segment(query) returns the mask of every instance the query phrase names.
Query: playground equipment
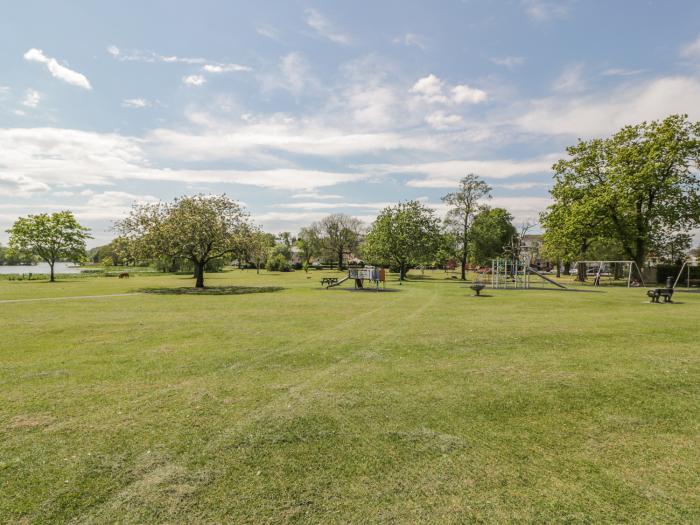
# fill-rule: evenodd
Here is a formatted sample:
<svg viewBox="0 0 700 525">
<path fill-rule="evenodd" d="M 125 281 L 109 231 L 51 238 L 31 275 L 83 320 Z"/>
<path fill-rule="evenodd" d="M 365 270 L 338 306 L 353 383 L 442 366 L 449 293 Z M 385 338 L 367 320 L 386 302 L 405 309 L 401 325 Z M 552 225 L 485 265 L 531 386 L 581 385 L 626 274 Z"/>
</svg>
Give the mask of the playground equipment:
<svg viewBox="0 0 700 525">
<path fill-rule="evenodd" d="M 696 268 L 700 267 L 700 263 L 685 261 L 682 266 L 674 282 L 673 287 L 674 288 L 676 287 L 683 276 L 685 271 L 685 283 L 687 288 L 691 288 L 691 282 L 698 280 L 696 279 L 691 279 L 691 268 Z"/>
<path fill-rule="evenodd" d="M 379 290 L 381 284 L 385 285 L 386 277 L 386 273 L 384 268 L 377 268 L 373 266 L 366 266 L 362 268 L 350 268 L 346 277 L 340 280 L 333 278 L 323 278 L 321 284 L 328 289 L 342 284 L 350 279 L 354 279 L 354 285 L 355 289 L 365 289 L 364 282 L 369 281 L 372 285 L 373 283 L 376 290 Z"/>
<path fill-rule="evenodd" d="M 590 265 L 594 269 L 594 273 L 592 273 L 594 286 L 600 286 L 603 279 L 607 280 L 609 284 L 613 284 L 616 280 L 620 280 L 626 277 L 627 287 L 640 286 L 644 286 L 644 280 L 640 269 L 635 261 L 577 261 L 574 265 L 577 273 L 583 271 L 589 273 L 588 269 Z"/>
<path fill-rule="evenodd" d="M 542 286 L 551 285 L 562 289 L 566 289 L 566 287 L 530 266 L 529 258 L 520 259 L 518 258 L 498 258 L 492 260 L 491 283 L 492 288 L 500 288 L 529 289 L 535 284 Z"/>
</svg>

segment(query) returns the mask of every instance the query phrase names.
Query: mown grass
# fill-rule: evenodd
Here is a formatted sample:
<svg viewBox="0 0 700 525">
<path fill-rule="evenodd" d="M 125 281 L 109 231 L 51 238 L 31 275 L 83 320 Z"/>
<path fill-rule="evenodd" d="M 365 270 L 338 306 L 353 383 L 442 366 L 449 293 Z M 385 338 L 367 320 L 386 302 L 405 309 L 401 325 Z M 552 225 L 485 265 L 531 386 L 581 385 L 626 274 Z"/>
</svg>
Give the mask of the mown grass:
<svg viewBox="0 0 700 525">
<path fill-rule="evenodd" d="M 142 294 L 0 304 L 0 517 L 6 523 L 311 523 L 618 522 L 687 523 L 700 521 L 700 436 L 700 347 L 696 322 L 700 317 L 700 294 L 678 294 L 676 305 L 649 305 L 642 289 L 609 289 L 597 292 L 487 290 L 489 297 L 475 298 L 472 291 L 438 273 L 400 285 L 390 281 L 391 294 L 320 289 L 320 273 L 260 274 L 236 271 L 207 277 L 211 287 L 282 287 L 278 292 L 234 295 Z M 130 279 L 84 278 L 53 283 L 0 282 L 0 300 L 128 294 L 146 288 L 181 288 L 193 282 L 185 276 L 138 276 Z"/>
</svg>

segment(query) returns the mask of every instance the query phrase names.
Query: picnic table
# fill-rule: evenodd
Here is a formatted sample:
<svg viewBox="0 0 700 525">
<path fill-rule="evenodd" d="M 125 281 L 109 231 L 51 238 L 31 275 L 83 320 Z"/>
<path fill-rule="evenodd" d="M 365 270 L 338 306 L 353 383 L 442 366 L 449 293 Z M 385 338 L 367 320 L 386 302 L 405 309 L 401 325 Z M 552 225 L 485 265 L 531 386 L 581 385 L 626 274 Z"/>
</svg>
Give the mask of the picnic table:
<svg viewBox="0 0 700 525">
<path fill-rule="evenodd" d="M 321 285 L 323 286 L 328 285 L 332 285 L 337 284 L 338 280 L 338 278 L 334 277 L 323 277 L 321 280 Z"/>
</svg>

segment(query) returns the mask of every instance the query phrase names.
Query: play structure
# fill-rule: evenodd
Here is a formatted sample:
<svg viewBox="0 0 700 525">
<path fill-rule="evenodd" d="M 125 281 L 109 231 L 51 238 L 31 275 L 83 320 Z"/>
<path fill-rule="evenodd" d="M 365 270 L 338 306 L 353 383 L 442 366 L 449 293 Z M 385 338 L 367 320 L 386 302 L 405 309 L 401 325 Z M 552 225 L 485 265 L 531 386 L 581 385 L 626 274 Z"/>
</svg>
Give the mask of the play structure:
<svg viewBox="0 0 700 525">
<path fill-rule="evenodd" d="M 685 261 L 682 266 L 673 284 L 673 288 L 675 288 L 680 284 L 681 286 L 685 285 L 685 287 L 690 288 L 694 285 L 696 286 L 700 283 L 697 278 L 693 278 L 691 275 L 691 269 L 695 269 L 700 268 L 700 263 L 694 262 Z"/>
<path fill-rule="evenodd" d="M 332 278 L 323 278 L 320 283 L 327 289 L 337 286 L 339 286 L 349 280 L 353 280 L 355 289 L 365 289 L 365 280 L 378 291 L 381 285 L 385 285 L 386 277 L 386 272 L 384 268 L 379 268 L 371 266 L 366 266 L 362 268 L 350 268 L 346 277 L 342 279 Z"/>
<path fill-rule="evenodd" d="M 589 275 L 592 277 L 594 286 L 600 286 L 604 284 L 616 284 L 616 282 L 626 282 L 627 287 L 644 286 L 644 282 L 642 273 L 635 261 L 577 261 L 573 266 L 576 270 L 576 279 L 582 282 L 586 280 Z M 580 279 L 578 275 L 582 270 L 586 275 L 585 279 Z"/>
<path fill-rule="evenodd" d="M 495 289 L 515 289 L 544 288 L 551 286 L 562 289 L 566 289 L 566 287 L 560 283 L 545 275 L 536 269 L 530 266 L 530 262 L 528 258 L 498 258 L 492 260 L 491 277 L 491 287 Z"/>
</svg>

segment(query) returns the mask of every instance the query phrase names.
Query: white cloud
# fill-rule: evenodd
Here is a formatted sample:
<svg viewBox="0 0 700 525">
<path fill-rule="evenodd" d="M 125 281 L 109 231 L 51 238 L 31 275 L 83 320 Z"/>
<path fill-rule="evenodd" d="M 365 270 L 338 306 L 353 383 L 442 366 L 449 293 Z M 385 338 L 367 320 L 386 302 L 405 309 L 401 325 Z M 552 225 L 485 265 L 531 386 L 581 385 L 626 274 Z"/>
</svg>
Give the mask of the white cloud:
<svg viewBox="0 0 700 525">
<path fill-rule="evenodd" d="M 538 188 L 545 188 L 551 186 L 551 183 L 541 182 L 520 182 L 518 183 L 507 183 L 493 184 L 492 186 L 495 188 L 501 188 L 509 190 L 524 190 Z"/>
<path fill-rule="evenodd" d="M 321 199 L 319 200 L 327 199 L 332 200 L 336 199 L 340 199 L 344 198 L 340 195 L 332 194 L 325 194 L 317 192 L 302 192 L 304 193 L 299 193 L 292 195 L 292 199 Z"/>
<path fill-rule="evenodd" d="M 700 58 L 700 36 L 693 41 L 686 44 L 682 47 L 680 52 L 681 56 L 689 58 Z"/>
<path fill-rule="evenodd" d="M 561 156 L 557 154 L 552 154 L 525 160 L 455 160 L 399 165 L 388 164 L 368 166 L 369 170 L 379 174 L 409 174 L 420 175 L 424 177 L 408 180 L 407 185 L 413 187 L 436 188 L 444 188 L 455 187 L 463 176 L 468 173 L 474 173 L 480 176 L 488 178 L 501 179 L 524 175 L 550 173 L 552 164 Z"/>
<path fill-rule="evenodd" d="M 91 208 L 106 209 L 104 208 L 126 210 L 131 207 L 133 203 L 140 203 L 157 202 L 159 199 L 153 196 L 147 195 L 138 195 L 122 191 L 106 191 L 99 193 L 91 193 L 87 202 L 87 206 Z"/>
<path fill-rule="evenodd" d="M 425 36 L 418 34 L 409 32 L 401 36 L 395 37 L 392 41 L 397 44 L 402 44 L 406 46 L 412 47 L 416 47 L 422 50 L 426 50 L 428 47 L 427 39 Z"/>
<path fill-rule="evenodd" d="M 203 86 L 206 82 L 206 78 L 201 75 L 186 75 L 182 80 L 184 84 L 191 86 Z"/>
<path fill-rule="evenodd" d="M 48 57 L 39 49 L 33 48 L 24 53 L 24 59 L 28 61 L 32 61 L 44 64 L 53 77 L 63 81 L 69 84 L 89 90 L 92 88 L 87 78 L 82 74 L 68 68 L 60 64 L 53 58 Z"/>
<path fill-rule="evenodd" d="M 521 65 L 525 63 L 525 58 L 518 56 L 506 56 L 502 57 L 493 57 L 490 59 L 492 63 L 511 69 L 517 66 Z"/>
<path fill-rule="evenodd" d="M 32 108 L 36 108 L 39 104 L 41 100 L 41 93 L 33 89 L 27 89 L 23 100 L 22 105 Z"/>
<path fill-rule="evenodd" d="M 297 52 L 291 52 L 280 59 L 280 69 L 284 77 L 283 87 L 296 94 L 301 93 L 311 78 L 309 65 L 303 55 Z"/>
<path fill-rule="evenodd" d="M 464 103 L 477 104 L 487 100 L 487 94 L 485 91 L 465 85 L 458 85 L 452 88 L 452 99 L 455 103 L 460 104 Z"/>
<path fill-rule="evenodd" d="M 225 73 L 232 72 L 247 72 L 252 71 L 250 67 L 238 64 L 232 63 L 225 63 L 221 64 L 205 64 L 202 68 L 205 72 L 215 74 Z"/>
<path fill-rule="evenodd" d="M 427 76 L 421 78 L 411 87 L 410 92 L 419 95 L 424 100 L 429 103 L 444 103 L 448 102 L 448 98 L 444 94 L 444 82 L 432 73 Z"/>
<path fill-rule="evenodd" d="M 523 0 L 523 5 L 528 16 L 533 20 L 537 22 L 545 22 L 553 19 L 566 17 L 569 12 L 569 6 L 562 0 L 555 0 L 551 1 L 541 0 Z"/>
<path fill-rule="evenodd" d="M 585 90 L 586 86 L 583 77 L 583 72 L 584 68 L 583 64 L 572 64 L 574 65 L 567 66 L 557 79 L 555 81 L 552 87 L 555 91 L 566 92 L 576 92 Z"/>
<path fill-rule="evenodd" d="M 387 86 L 378 85 L 376 86 L 355 86 L 347 92 L 347 103 L 355 122 L 370 128 L 382 128 L 391 126 L 394 122 L 394 115 L 397 103 L 397 96 L 393 90 Z"/>
<path fill-rule="evenodd" d="M 622 77 L 639 75 L 646 72 L 646 69 L 635 69 L 613 68 L 609 68 L 602 71 L 600 75 L 605 76 Z"/>
<path fill-rule="evenodd" d="M 276 28 L 269 25 L 261 25 L 256 28 L 256 32 L 260 35 L 274 40 L 279 40 L 279 33 Z"/>
<path fill-rule="evenodd" d="M 0 85 L 0 98 L 4 98 L 6 96 L 11 92 L 11 88 L 8 86 Z"/>
<path fill-rule="evenodd" d="M 442 111 L 437 111 L 428 115 L 425 120 L 433 128 L 439 130 L 444 130 L 460 126 L 464 123 L 463 119 L 460 115 L 448 114 Z"/>
<path fill-rule="evenodd" d="M 0 168 L 0 189 L 2 194 L 8 196 L 28 196 L 38 192 L 44 192 L 50 188 L 47 184 L 28 178 L 23 175 L 14 173 L 4 173 Z"/>
<path fill-rule="evenodd" d="M 379 210 L 395 203 L 392 202 L 331 202 L 333 203 L 326 202 L 311 201 L 307 202 L 277 203 L 269 206 L 274 208 L 291 209 L 314 210 L 357 209 Z"/>
<path fill-rule="evenodd" d="M 191 65 L 204 65 L 213 62 L 202 57 L 182 57 L 174 55 L 163 55 L 150 51 L 135 50 L 123 51 L 115 45 L 110 45 L 107 49 L 108 53 L 117 60 L 125 62 L 138 62 L 155 63 L 159 62 L 168 63 L 179 63 Z"/>
<path fill-rule="evenodd" d="M 306 12 L 306 22 L 308 26 L 315 30 L 318 35 L 335 43 L 346 45 L 350 44 L 350 38 L 335 28 L 327 18 L 315 9 L 308 9 Z"/>
<path fill-rule="evenodd" d="M 114 185 L 123 180 L 170 181 L 193 183 L 208 183 L 239 184 L 283 190 L 312 190 L 352 181 L 364 180 L 369 176 L 362 172 L 343 172 L 296 168 L 285 168 L 256 170 L 234 169 L 171 169 L 155 167 L 142 150 L 144 140 L 113 134 L 104 134 L 57 128 L 9 129 L 0 129 L 0 175 L 7 180 L 22 181 L 23 188 L 49 186 L 63 188 L 90 185 Z"/>
<path fill-rule="evenodd" d="M 609 134 L 624 126 L 648 120 L 661 119 L 673 113 L 688 113 L 691 119 L 700 121 L 700 80 L 693 77 L 676 76 L 658 78 L 648 82 L 624 84 L 611 92 L 580 97 L 556 96 L 538 100 L 531 102 L 527 111 L 514 119 L 514 123 L 523 130 L 538 134 L 567 134 L 572 136 L 587 137 Z"/>
<path fill-rule="evenodd" d="M 124 99 L 121 106 L 128 108 L 144 108 L 150 106 L 150 102 L 143 98 L 135 98 L 131 99 Z"/>
<path fill-rule="evenodd" d="M 442 80 L 433 74 L 429 74 L 428 76 L 421 78 L 411 87 L 410 92 L 416 94 L 424 101 L 430 104 L 439 103 L 445 104 L 450 103 L 460 104 L 465 103 L 476 104 L 487 100 L 487 92 L 470 86 L 466 84 L 457 85 L 449 88 L 450 96 L 446 95 L 446 85 Z"/>
<path fill-rule="evenodd" d="M 246 159 L 253 153 L 266 151 L 334 158 L 402 150 L 439 151 L 443 146 L 438 139 L 430 135 L 408 136 L 394 132 L 352 132 L 282 115 L 264 119 L 251 119 L 244 125 L 237 126 L 224 122 L 200 120 L 206 129 L 189 132 L 162 128 L 154 130 L 146 136 L 148 144 L 159 155 L 165 158 L 189 161 L 206 161 L 234 159 Z"/>
</svg>

